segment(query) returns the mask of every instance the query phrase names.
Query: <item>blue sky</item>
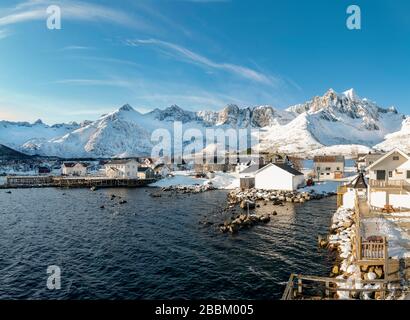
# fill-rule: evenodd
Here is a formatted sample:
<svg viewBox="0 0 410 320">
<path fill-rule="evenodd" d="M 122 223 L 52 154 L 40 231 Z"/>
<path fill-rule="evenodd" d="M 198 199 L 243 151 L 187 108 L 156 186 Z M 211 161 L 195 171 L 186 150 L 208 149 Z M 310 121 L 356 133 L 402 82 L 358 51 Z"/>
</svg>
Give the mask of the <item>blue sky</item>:
<svg viewBox="0 0 410 320">
<path fill-rule="evenodd" d="M 410 61 L 410 36 L 410 1 L 372 0 L 353 1 L 349 0 L 280 1 L 264 0 L 218 0 L 86 1 L 50 1 L 46 0 L 18 1 L 2 0 L 0 4 L 0 119 L 33 121 L 39 118 L 50 123 L 93 119 L 126 103 L 143 112 L 176 104 L 189 110 L 220 109 L 226 104 L 233 103 L 243 106 L 267 104 L 280 108 L 303 102 L 332 88 L 340 92 L 353 87 L 360 97 L 367 97 L 385 107 L 395 105 L 401 112 L 410 114 Z M 346 8 L 352 4 L 360 5 L 362 13 L 362 30 L 351 31 L 346 28 Z M 46 8 L 53 3 L 62 8 L 62 30 L 48 30 L 46 26 Z"/>
</svg>

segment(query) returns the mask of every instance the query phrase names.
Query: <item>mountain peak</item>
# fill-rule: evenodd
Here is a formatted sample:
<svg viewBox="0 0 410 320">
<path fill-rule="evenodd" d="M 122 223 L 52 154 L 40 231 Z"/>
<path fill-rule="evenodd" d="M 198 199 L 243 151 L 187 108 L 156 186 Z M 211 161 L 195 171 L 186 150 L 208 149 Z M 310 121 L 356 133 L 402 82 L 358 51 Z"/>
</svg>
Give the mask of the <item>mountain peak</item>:
<svg viewBox="0 0 410 320">
<path fill-rule="evenodd" d="M 34 125 L 43 125 L 44 124 L 42 120 L 41 119 L 37 119 L 34 123 Z"/>
<path fill-rule="evenodd" d="M 358 100 L 358 97 L 354 89 L 352 88 L 348 90 L 344 92 L 343 91 L 344 96 L 345 96 L 351 100 Z"/>
<path fill-rule="evenodd" d="M 135 109 L 128 104 L 123 105 L 120 109 L 119 107 L 119 111 L 127 111 L 125 112 L 131 111 L 135 111 Z"/>
</svg>

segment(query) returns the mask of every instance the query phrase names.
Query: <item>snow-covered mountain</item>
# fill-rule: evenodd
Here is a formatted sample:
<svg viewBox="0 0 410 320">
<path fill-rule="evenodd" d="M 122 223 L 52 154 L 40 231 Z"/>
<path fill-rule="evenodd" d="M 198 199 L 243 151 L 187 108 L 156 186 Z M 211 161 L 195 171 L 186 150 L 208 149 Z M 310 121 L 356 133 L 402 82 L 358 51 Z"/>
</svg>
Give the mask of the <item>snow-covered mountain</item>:
<svg viewBox="0 0 410 320">
<path fill-rule="evenodd" d="M 385 109 L 366 99 L 360 99 L 352 89 L 338 95 L 334 90 L 330 89 L 324 96 L 316 97 L 305 103 L 290 107 L 285 110 L 298 116 L 295 119 L 284 126 L 274 126 L 267 128 L 262 136 L 261 149 L 272 149 L 295 153 L 313 153 L 328 152 L 330 146 L 341 146 L 333 149 L 340 153 L 349 154 L 353 150 L 359 149 L 359 152 L 382 142 L 388 134 L 400 130 L 405 116 L 398 113 L 394 107 Z"/>
<path fill-rule="evenodd" d="M 406 117 L 403 121 L 400 130 L 387 135 L 386 136 L 384 141 L 376 145 L 375 148 L 379 150 L 390 150 L 397 147 L 410 154 L 410 117 Z"/>
<path fill-rule="evenodd" d="M 388 150 L 396 146 L 410 149 L 410 118 L 401 114 L 393 107 L 385 109 L 366 99 L 361 99 L 352 89 L 340 94 L 331 89 L 322 96 L 315 97 L 310 101 L 281 110 L 268 106 L 263 106 L 240 108 L 236 105 L 229 105 L 219 111 L 187 111 L 175 105 L 163 110 L 157 109 L 145 114 L 139 113 L 128 104 L 111 113 L 102 116 L 95 121 L 86 121 L 80 124 L 75 123 L 47 126 L 39 120 L 35 123 L 0 121 L 0 143 L 26 153 L 65 157 L 125 157 L 150 154 L 152 149 L 151 134 L 155 129 L 162 128 L 172 131 L 175 120 L 183 123 L 183 129 L 194 128 L 203 131 L 207 128 L 259 128 L 261 133 L 259 146 L 261 150 L 280 151 L 303 155 L 341 153 L 347 155 L 358 152 L 365 152 L 373 147 Z"/>
</svg>

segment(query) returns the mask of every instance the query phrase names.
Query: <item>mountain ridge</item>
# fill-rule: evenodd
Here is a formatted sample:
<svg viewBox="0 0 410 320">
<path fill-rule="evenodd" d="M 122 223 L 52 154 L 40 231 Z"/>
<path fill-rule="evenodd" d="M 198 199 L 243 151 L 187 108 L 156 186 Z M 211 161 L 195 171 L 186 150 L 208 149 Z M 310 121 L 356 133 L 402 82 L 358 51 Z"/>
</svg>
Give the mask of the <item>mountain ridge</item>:
<svg viewBox="0 0 410 320">
<path fill-rule="evenodd" d="M 85 121 L 80 124 L 74 122 L 49 126 L 38 119 L 35 123 L 0 121 L 0 143 L 22 152 L 41 155 L 69 157 L 123 157 L 149 154 L 153 146 L 150 138 L 153 131 L 159 128 L 172 130 L 173 121 L 180 121 L 184 128 L 195 128 L 203 131 L 207 128 L 256 128 L 261 130 L 261 140 L 258 148 L 262 150 L 288 152 L 293 154 L 310 155 L 325 150 L 336 150 L 347 153 L 356 148 L 366 150 L 374 147 L 389 149 L 390 145 L 401 143 L 403 148 L 410 150 L 410 142 L 402 143 L 406 136 L 410 136 L 410 118 L 398 112 L 394 107 L 384 108 L 369 100 L 360 98 L 352 88 L 340 94 L 330 88 L 323 96 L 316 96 L 304 103 L 295 105 L 281 110 L 268 105 L 248 107 L 240 107 L 234 104 L 227 105 L 219 111 L 187 111 L 176 105 L 161 110 L 157 108 L 144 114 L 137 111 L 130 105 L 126 104 L 116 110 L 93 121 Z M 10 132 L 14 132 L 15 138 L 10 139 Z"/>
</svg>

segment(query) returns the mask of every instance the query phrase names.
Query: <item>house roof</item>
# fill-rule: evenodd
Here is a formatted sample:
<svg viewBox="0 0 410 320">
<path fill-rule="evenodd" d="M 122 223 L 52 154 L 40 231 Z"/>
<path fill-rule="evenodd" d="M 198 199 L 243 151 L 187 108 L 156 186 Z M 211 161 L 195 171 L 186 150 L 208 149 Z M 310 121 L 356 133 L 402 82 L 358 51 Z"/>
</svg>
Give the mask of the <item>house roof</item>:
<svg viewBox="0 0 410 320">
<path fill-rule="evenodd" d="M 344 156 L 315 156 L 314 158 L 314 162 L 317 163 L 321 163 L 338 162 L 344 162 L 345 160 Z"/>
<path fill-rule="evenodd" d="M 138 167 L 137 171 L 138 169 L 138 172 L 145 172 L 150 169 L 152 168 L 149 167 Z"/>
<path fill-rule="evenodd" d="M 365 177 L 364 177 L 363 173 L 361 173 L 347 185 L 347 187 L 357 189 L 366 189 L 367 187 L 367 185 Z"/>
<path fill-rule="evenodd" d="M 369 165 L 370 166 L 366 169 L 371 169 L 373 167 L 377 165 L 385 159 L 396 152 L 400 154 L 408 160 L 410 160 L 410 156 L 408 155 L 404 152 L 398 148 L 396 148 L 387 153 L 383 156 L 376 160 L 373 164 Z"/>
<path fill-rule="evenodd" d="M 276 163 L 272 164 L 292 174 L 293 175 L 297 176 L 298 175 L 303 175 L 303 173 L 301 173 L 301 172 L 286 164 L 281 164 Z"/>
<path fill-rule="evenodd" d="M 254 173 L 261 169 L 265 167 L 267 165 L 259 164 L 254 164 L 256 165 L 251 165 L 251 166 L 241 171 L 240 174 L 246 173 L 244 174 L 250 173 Z"/>
<path fill-rule="evenodd" d="M 79 163 L 75 162 L 65 162 L 67 163 L 63 163 L 63 166 L 67 168 L 71 168 L 77 165 L 78 164 L 84 167 L 87 167 L 87 165 L 83 163 L 77 162 Z"/>
</svg>

